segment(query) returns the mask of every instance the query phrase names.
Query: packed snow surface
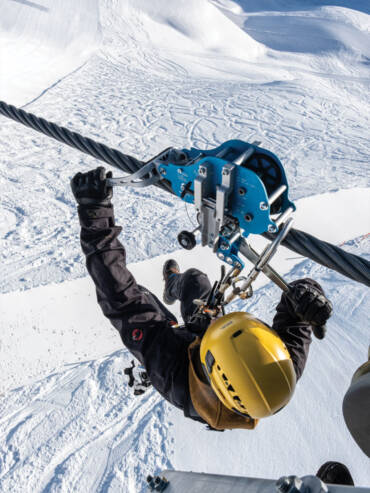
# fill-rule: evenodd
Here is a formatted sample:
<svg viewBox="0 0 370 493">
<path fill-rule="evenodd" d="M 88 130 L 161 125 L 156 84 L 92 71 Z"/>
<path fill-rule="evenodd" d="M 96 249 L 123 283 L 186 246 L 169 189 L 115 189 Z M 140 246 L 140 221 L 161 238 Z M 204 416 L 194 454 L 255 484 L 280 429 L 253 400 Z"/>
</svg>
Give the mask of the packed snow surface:
<svg viewBox="0 0 370 493">
<path fill-rule="evenodd" d="M 170 6 L 167 15 L 164 3 L 152 19 L 152 2 L 141 1 L 137 9 L 134 2 L 116 2 L 104 0 L 99 5 L 102 40 L 99 48 L 84 66 L 52 87 L 26 108 L 30 111 L 143 159 L 149 158 L 168 146 L 211 148 L 229 139 L 262 140 L 264 147 L 276 153 L 286 167 L 292 199 L 345 188 L 369 186 L 368 139 L 369 117 L 369 67 L 364 54 L 370 42 L 368 34 L 360 54 L 342 46 L 323 52 L 294 52 L 292 44 L 288 51 L 268 49 L 252 61 L 218 54 L 196 36 L 186 36 L 200 48 L 187 53 L 186 43 L 179 43 L 174 25 L 188 22 L 190 13 L 194 21 L 193 30 L 199 31 L 198 16 L 207 11 L 230 28 L 232 8 L 215 12 L 215 3 L 197 13 L 190 1 L 188 14 L 176 17 L 176 11 Z M 78 221 L 68 182 L 75 172 L 87 170 L 97 165 L 97 161 L 9 120 L 3 120 L 0 129 L 0 183 L 1 189 L 0 213 L 9 226 L 0 239 L 0 292 L 85 276 L 78 240 Z M 189 224 L 185 205 L 156 190 L 116 192 L 115 207 L 126 212 L 121 222 L 125 230 L 130 262 L 136 262 L 176 249 L 176 234 Z M 367 33 L 368 11 L 367 2 L 357 2 L 355 10 L 342 2 L 338 8 L 315 2 L 296 2 L 293 11 L 300 13 L 300 19 L 311 23 L 313 14 L 327 20 L 330 13 L 338 12 L 335 37 L 348 22 L 361 34 Z M 244 28 L 246 44 L 254 45 L 253 32 L 243 27 L 247 20 L 265 12 L 287 14 L 285 3 L 265 2 L 259 10 L 257 2 L 240 3 L 237 19 L 233 16 L 236 37 Z M 154 40 L 147 23 L 156 24 L 163 22 L 162 35 Z M 16 1 L 24 16 L 44 13 Z M 296 39 L 312 38 L 308 25 L 307 31 L 296 25 Z M 155 236 L 147 225 L 153 210 L 156 214 Z M 1 84 L 11 84 L 12 79 L 6 71 L 1 71 Z M 63 22 L 74 19 L 74 9 L 65 9 Z M 183 14 L 184 4 L 179 1 L 179 12 Z M 13 0 L 5 1 L 6 11 Z M 170 26 L 167 19 L 177 18 Z M 203 33 L 213 29 L 211 23 Z M 20 87 L 17 96 L 24 97 Z M 225 47 L 230 37 L 225 35 Z M 42 36 L 37 30 L 33 37 Z"/>
<path fill-rule="evenodd" d="M 286 2 L 281 0 L 73 0 L 0 0 L 0 98 L 144 160 L 168 146 L 212 148 L 229 139 L 262 140 L 262 146 L 276 153 L 286 168 L 292 198 L 298 205 L 295 226 L 368 258 L 369 249 L 370 209 L 369 126 L 370 8 L 367 0 L 315 0 Z M 152 389 L 137 399 L 132 396 L 122 369 L 133 359 L 98 309 L 91 281 L 87 278 L 79 243 L 79 224 L 69 182 L 74 173 L 96 167 L 99 162 L 0 116 L 0 309 L 1 323 L 0 346 L 0 491 L 8 493 L 40 492 L 145 492 L 145 475 L 168 468 L 276 478 L 284 474 L 313 474 L 325 460 L 342 460 L 350 467 L 357 485 L 370 485 L 368 461 L 352 440 L 341 416 L 341 402 L 354 370 L 364 361 L 369 341 L 369 289 L 283 249 L 271 264 L 289 280 L 309 276 L 318 280 L 335 303 L 326 340 L 313 342 L 307 367 L 291 404 L 275 417 L 261 422 L 255 431 L 212 433 L 197 423 L 187 420 Z M 194 211 L 175 198 L 152 188 L 143 190 L 115 190 L 114 203 L 130 265 L 140 282 L 161 295 L 161 263 L 172 253 L 184 267 L 199 266 L 214 279 L 219 276 L 219 263 L 206 248 L 178 253 L 177 234 L 195 222 Z M 245 308 L 270 323 L 280 292 L 260 275 L 255 296 Z M 265 241 L 257 237 L 253 242 L 260 251 Z"/>
<path fill-rule="evenodd" d="M 37 97 L 50 86 L 52 86 L 85 63 L 100 41 L 98 0 L 56 0 L 50 1 L 6 0 L 0 0 L 0 99 L 15 105 L 24 104 Z"/>
</svg>

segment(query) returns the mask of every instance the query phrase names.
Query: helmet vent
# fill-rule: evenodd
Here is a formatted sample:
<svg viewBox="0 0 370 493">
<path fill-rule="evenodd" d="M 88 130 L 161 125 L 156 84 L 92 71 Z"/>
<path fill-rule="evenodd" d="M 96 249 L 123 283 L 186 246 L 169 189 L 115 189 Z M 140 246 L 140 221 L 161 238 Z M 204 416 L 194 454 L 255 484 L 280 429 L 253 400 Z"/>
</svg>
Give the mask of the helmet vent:
<svg viewBox="0 0 370 493">
<path fill-rule="evenodd" d="M 239 396 L 233 396 L 233 400 L 237 402 L 240 408 L 241 407 L 242 409 L 246 409 L 244 405 L 243 405 Z"/>
<path fill-rule="evenodd" d="M 233 333 L 232 337 L 235 338 L 236 338 L 240 335 L 242 334 L 242 330 L 240 330 L 236 331 L 235 333 Z"/>
<path fill-rule="evenodd" d="M 202 365 L 203 372 L 207 379 L 209 383 L 210 385 L 211 383 L 211 381 L 208 373 L 206 368 L 204 364 L 202 362 L 201 366 Z"/>
<path fill-rule="evenodd" d="M 208 373 L 210 374 L 212 373 L 212 369 L 215 362 L 215 359 L 212 353 L 208 350 L 205 357 L 205 361 Z"/>
<path fill-rule="evenodd" d="M 243 403 L 238 395 L 233 395 L 231 396 L 236 406 L 240 409 L 237 412 L 243 416 L 249 416 L 249 415 L 246 411 L 248 410 L 247 409 Z M 226 388 L 230 393 L 235 394 L 235 390 L 234 388 L 229 381 L 226 374 L 225 373 L 221 373 L 221 377 L 224 382 Z M 217 366 L 217 370 L 221 370 L 221 369 L 218 364 Z M 223 394 L 222 390 L 218 389 L 221 393 L 222 394 Z M 237 410 L 234 407 L 233 410 Z"/>
<path fill-rule="evenodd" d="M 223 379 L 228 391 L 234 393 L 235 393 L 235 391 L 234 387 L 230 384 L 228 379 L 224 372 L 223 374 L 222 372 L 222 379 Z M 231 397 L 233 398 L 233 399 L 241 409 L 246 410 L 246 408 L 241 401 L 240 397 L 237 395 Z"/>
</svg>

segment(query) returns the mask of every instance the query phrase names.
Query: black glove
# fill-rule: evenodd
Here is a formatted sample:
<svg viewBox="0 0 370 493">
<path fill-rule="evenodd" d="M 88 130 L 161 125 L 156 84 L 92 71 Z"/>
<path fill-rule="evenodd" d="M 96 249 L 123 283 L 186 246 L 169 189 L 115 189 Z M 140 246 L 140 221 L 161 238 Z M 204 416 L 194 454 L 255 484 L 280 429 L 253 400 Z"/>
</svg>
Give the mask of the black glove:
<svg viewBox="0 0 370 493">
<path fill-rule="evenodd" d="M 71 179 L 71 188 L 76 201 L 81 205 L 93 205 L 108 206 L 111 204 L 111 200 L 113 193 L 112 187 L 107 186 L 106 178 L 112 178 L 112 172 L 105 173 L 105 167 L 99 167 L 94 170 L 84 173 L 78 173 Z"/>
<path fill-rule="evenodd" d="M 310 280 L 303 279 L 295 282 L 290 285 L 290 290 L 287 294 L 287 298 L 290 305 L 295 314 L 303 321 L 307 322 L 312 326 L 314 335 L 319 339 L 323 339 L 325 337 L 326 329 L 325 324 L 331 315 L 333 310 L 332 303 L 327 299 L 319 285 Z"/>
</svg>

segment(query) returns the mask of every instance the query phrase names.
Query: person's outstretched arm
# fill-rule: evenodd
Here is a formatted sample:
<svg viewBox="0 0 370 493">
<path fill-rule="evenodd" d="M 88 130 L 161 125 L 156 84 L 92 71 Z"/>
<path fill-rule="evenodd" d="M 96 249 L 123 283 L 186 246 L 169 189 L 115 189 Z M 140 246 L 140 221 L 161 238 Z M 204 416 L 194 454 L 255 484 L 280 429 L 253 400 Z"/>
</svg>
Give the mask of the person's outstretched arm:
<svg viewBox="0 0 370 493">
<path fill-rule="evenodd" d="M 154 295 L 150 296 L 150 303 L 148 297 L 148 291 L 137 284 L 133 276 L 126 266 L 126 252 L 118 237 L 123 228 L 115 225 L 113 205 L 111 204 L 112 188 L 106 186 L 106 177 L 104 168 L 99 168 L 87 173 L 77 173 L 71 183 L 72 190 L 79 204 L 78 211 L 81 227 L 81 233 L 80 237 L 82 249 L 86 257 L 86 265 L 89 273 L 95 283 L 98 300 L 104 314 L 121 334 L 130 326 L 149 321 L 163 323 L 168 315 L 174 320 L 169 311 L 163 312 L 164 307 L 154 303 Z"/>
<path fill-rule="evenodd" d="M 307 278 L 295 281 L 290 284 L 291 289 L 289 294 L 283 293 L 279 304 L 277 305 L 272 327 L 279 335 L 287 347 L 293 362 L 298 381 L 302 374 L 307 360 L 312 334 L 313 327 L 319 327 L 324 330 L 326 322 L 332 314 L 332 304 L 326 297 L 322 288 L 316 281 Z"/>
<path fill-rule="evenodd" d="M 104 168 L 99 168 L 88 173 L 79 173 L 71 180 L 71 187 L 78 204 L 78 210 L 81 227 L 81 245 L 86 258 L 87 269 L 95 284 L 98 302 L 104 314 L 119 332 L 124 344 L 139 361 L 144 365 L 153 384 L 162 395 L 181 409 L 186 399 L 187 372 L 188 366 L 186 349 L 189 342 L 183 340 L 175 334 L 171 326 L 177 320 L 152 293 L 136 283 L 135 279 L 126 266 L 126 252 L 118 237 L 122 228 L 115 225 L 113 207 L 111 203 L 112 189 L 106 186 L 106 177 Z"/>
</svg>

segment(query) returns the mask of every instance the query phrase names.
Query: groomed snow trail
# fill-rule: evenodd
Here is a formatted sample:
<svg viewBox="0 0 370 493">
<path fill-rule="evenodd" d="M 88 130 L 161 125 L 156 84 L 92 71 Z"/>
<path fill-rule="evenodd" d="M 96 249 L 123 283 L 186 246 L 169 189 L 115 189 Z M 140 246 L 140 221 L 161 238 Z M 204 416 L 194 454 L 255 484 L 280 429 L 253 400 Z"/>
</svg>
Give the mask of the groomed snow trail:
<svg viewBox="0 0 370 493">
<path fill-rule="evenodd" d="M 168 146 L 210 148 L 230 138 L 249 140 L 260 137 L 265 147 L 276 153 L 286 167 L 293 199 L 321 192 L 369 184 L 367 130 L 369 126 L 368 80 L 363 60 L 343 44 L 328 53 L 293 53 L 269 49 L 260 56 L 251 32 L 243 40 L 255 57 L 252 62 L 236 57 L 232 59 L 233 69 L 228 64 L 232 57 L 209 49 L 198 35 L 199 30 L 184 34 L 184 21 L 174 13 L 151 18 L 151 3 L 142 1 L 136 8 L 133 2 L 102 0 L 100 4 L 101 47 L 81 69 L 64 79 L 27 107 L 29 111 L 109 144 L 127 153 L 146 159 Z M 1 188 L 0 213 L 5 219 L 0 240 L 0 288 L 1 292 L 80 277 L 85 274 L 78 242 L 78 224 L 75 205 L 68 183 L 75 172 L 93 168 L 98 162 L 21 126 L 2 118 L 0 133 L 0 184 Z M 123 224 L 130 263 L 177 249 L 176 233 L 189 225 L 184 204 L 156 190 L 138 191 L 116 190 L 115 206 L 125 218 Z M 230 19 L 213 6 L 212 16 L 230 32 Z M 357 11 L 342 8 L 337 25 L 339 33 L 344 19 L 351 20 Z M 181 35 L 199 48 L 192 53 L 181 49 Z M 328 7 L 319 14 L 324 20 L 333 11 Z M 240 41 L 241 28 L 235 24 L 235 41 Z M 359 16 L 358 30 L 366 29 L 363 18 Z M 187 15 L 197 20 L 197 13 L 190 9 Z M 156 25 L 156 38 L 147 28 Z M 206 75 L 198 73 L 198 67 L 207 68 Z M 302 15 L 301 20 L 311 22 L 310 17 Z M 208 18 L 202 16 L 198 22 L 204 24 Z M 205 12 L 209 15 L 209 7 L 203 2 Z M 315 11 L 317 3 L 313 3 L 310 11 Z M 245 19 L 243 9 L 238 19 Z"/>
</svg>

